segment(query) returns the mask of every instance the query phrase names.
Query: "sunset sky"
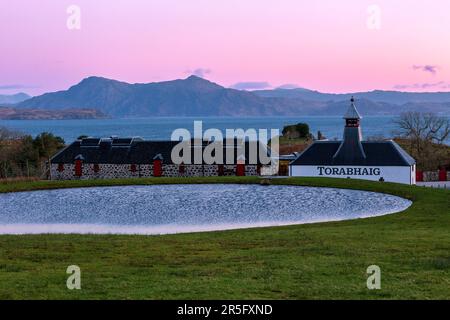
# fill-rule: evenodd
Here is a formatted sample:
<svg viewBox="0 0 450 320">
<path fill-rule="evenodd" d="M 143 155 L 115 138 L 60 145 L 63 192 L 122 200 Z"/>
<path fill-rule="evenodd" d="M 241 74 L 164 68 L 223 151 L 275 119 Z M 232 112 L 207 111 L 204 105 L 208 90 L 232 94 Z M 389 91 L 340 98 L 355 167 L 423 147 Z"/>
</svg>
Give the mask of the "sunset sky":
<svg viewBox="0 0 450 320">
<path fill-rule="evenodd" d="M 271 88 L 286 85 L 290 87 L 297 86 L 327 92 L 351 92 L 377 89 L 411 91 L 450 91 L 450 0 L 380 0 L 376 1 L 356 0 L 160 0 L 1 0 L 0 5 L 0 94 L 8 94 L 22 91 L 34 95 L 46 92 L 66 89 L 87 76 L 97 75 L 133 83 L 169 80 L 196 74 L 225 86 L 246 89 Z M 80 7 L 80 29 L 69 29 L 66 22 L 72 15 L 66 11 L 71 4 Z M 379 17 L 373 10 L 379 7 Z"/>
</svg>

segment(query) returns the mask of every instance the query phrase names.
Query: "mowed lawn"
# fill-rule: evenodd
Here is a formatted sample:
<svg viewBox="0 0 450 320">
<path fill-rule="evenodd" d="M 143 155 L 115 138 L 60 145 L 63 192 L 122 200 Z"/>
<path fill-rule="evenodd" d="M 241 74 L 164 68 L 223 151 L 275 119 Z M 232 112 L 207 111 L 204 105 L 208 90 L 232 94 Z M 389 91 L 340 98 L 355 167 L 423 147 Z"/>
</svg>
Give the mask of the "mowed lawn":
<svg viewBox="0 0 450 320">
<path fill-rule="evenodd" d="M 341 179 L 289 178 L 270 180 L 274 184 L 290 184 L 347 188 L 384 192 L 404 197 L 415 201 L 405 212 L 380 217 L 338 222 L 214 232 L 156 236 L 76 235 L 40 235 L 0 236 L 0 299 L 247 299 L 450 299 L 450 191 L 386 183 Z M 19 182 L 0 185 L 0 192 L 63 187 L 98 185 L 172 183 L 258 183 L 261 179 L 252 177 L 235 178 L 164 178 L 98 181 L 50 182 Z M 66 267 L 77 264 L 81 269 L 81 290 L 67 290 L 66 285 Z M 374 264 L 381 268 L 381 290 L 368 290 L 366 286 L 366 268 Z"/>
</svg>

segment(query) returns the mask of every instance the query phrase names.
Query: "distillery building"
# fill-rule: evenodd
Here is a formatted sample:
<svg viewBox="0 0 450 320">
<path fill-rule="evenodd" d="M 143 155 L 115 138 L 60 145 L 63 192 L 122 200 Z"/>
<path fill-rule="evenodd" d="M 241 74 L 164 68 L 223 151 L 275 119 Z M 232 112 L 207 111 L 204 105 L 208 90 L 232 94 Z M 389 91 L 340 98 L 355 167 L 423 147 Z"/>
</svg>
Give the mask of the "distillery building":
<svg viewBox="0 0 450 320">
<path fill-rule="evenodd" d="M 416 175 L 415 160 L 393 140 L 383 141 L 364 141 L 362 137 L 361 124 L 361 117 L 356 108 L 353 96 L 350 105 L 344 116 L 345 122 L 344 132 L 342 141 L 316 141 L 301 153 L 289 165 L 290 176 L 347 178 L 394 182 L 408 184 L 415 184 Z"/>
<path fill-rule="evenodd" d="M 252 176 L 260 174 L 262 165 L 260 155 L 264 154 L 269 157 L 267 148 L 262 143 L 238 140 L 236 139 L 230 143 L 220 142 L 202 141 L 198 146 L 194 143 L 190 144 L 189 160 L 180 163 L 173 161 L 172 151 L 181 142 L 177 141 L 150 141 L 139 138 L 125 138 L 111 137 L 109 138 L 85 138 L 77 140 L 60 151 L 50 159 L 50 179 L 55 180 L 97 179 L 112 178 L 153 177 L 216 176 Z M 207 163 L 203 157 L 198 161 L 195 157 L 199 150 L 202 155 L 206 148 L 213 144 L 218 148 L 222 148 L 222 153 L 217 155 L 218 160 L 213 163 Z M 253 150 L 258 155 L 256 158 L 249 154 Z"/>
</svg>

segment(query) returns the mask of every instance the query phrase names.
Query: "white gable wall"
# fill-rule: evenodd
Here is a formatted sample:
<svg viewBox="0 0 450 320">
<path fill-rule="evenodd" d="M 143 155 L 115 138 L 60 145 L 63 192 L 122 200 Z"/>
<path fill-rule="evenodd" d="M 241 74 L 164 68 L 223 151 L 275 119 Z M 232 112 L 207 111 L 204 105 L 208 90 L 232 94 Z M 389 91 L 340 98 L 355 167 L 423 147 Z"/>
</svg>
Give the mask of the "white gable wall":
<svg viewBox="0 0 450 320">
<path fill-rule="evenodd" d="M 374 166 L 370 167 L 362 166 L 336 166 L 316 165 L 312 166 L 300 165 L 290 165 L 290 176 L 315 177 L 349 178 L 379 181 L 381 177 L 387 182 L 393 182 L 407 184 L 415 184 L 415 166 Z"/>
</svg>

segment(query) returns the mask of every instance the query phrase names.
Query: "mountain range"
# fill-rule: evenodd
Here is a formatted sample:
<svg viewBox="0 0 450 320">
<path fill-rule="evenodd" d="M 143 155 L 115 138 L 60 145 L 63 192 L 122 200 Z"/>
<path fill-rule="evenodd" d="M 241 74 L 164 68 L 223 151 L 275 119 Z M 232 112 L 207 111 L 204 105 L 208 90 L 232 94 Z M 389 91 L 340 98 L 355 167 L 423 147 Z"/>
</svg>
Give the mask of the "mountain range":
<svg viewBox="0 0 450 320">
<path fill-rule="evenodd" d="M 305 89 L 281 89 L 254 91 L 245 91 L 227 88 L 196 76 L 191 76 L 187 78 L 161 82 L 131 84 L 115 80 L 98 77 L 88 77 L 67 90 L 50 93 L 30 98 L 15 105 L 16 108 L 65 110 L 66 109 L 95 109 L 111 117 L 187 116 L 289 116 L 312 115 L 342 115 L 348 106 L 350 97 L 356 96 L 358 110 L 364 115 L 392 115 L 407 111 L 433 112 L 447 115 L 450 114 L 450 92 L 434 93 L 415 93 L 391 91 L 376 91 L 342 94 L 331 94 Z"/>
</svg>

